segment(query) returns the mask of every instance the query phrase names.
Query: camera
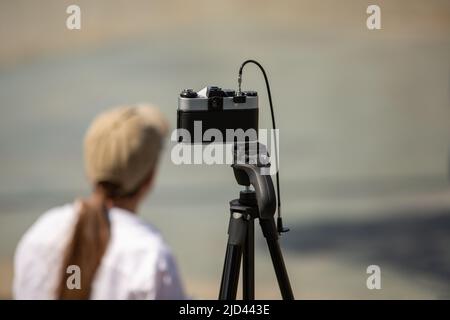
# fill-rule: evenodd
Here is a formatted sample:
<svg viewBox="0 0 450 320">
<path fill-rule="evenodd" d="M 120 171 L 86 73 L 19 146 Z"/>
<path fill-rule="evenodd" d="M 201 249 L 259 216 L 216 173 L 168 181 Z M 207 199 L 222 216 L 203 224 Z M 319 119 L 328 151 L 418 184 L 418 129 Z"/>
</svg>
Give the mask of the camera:
<svg viewBox="0 0 450 320">
<path fill-rule="evenodd" d="M 228 143 L 235 142 L 235 135 L 230 135 L 230 131 L 242 130 L 246 133 L 248 129 L 253 129 L 257 136 L 258 126 L 258 95 L 256 91 L 245 91 L 238 93 L 234 90 L 221 88 L 216 86 L 208 86 L 197 92 L 192 89 L 186 89 L 181 92 L 178 99 L 177 122 L 177 128 L 180 133 L 180 129 L 187 130 L 191 138 L 187 142 L 184 135 L 179 135 L 179 142 L 202 144 L 212 143 L 211 139 L 205 139 L 205 132 L 210 129 L 214 129 L 219 131 L 225 140 L 219 142 Z"/>
</svg>

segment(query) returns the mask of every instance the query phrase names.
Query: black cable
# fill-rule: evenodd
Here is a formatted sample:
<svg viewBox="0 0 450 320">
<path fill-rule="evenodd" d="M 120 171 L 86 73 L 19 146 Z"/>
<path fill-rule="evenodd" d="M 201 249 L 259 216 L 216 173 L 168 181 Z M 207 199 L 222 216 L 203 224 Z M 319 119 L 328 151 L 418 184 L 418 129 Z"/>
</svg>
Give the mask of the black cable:
<svg viewBox="0 0 450 320">
<path fill-rule="evenodd" d="M 241 92 L 242 75 L 243 69 L 246 64 L 251 63 L 257 65 L 263 74 L 265 81 L 269 102 L 271 114 L 272 122 L 273 129 L 276 134 L 276 126 L 274 112 L 270 87 L 267 75 L 264 69 L 260 63 L 254 60 L 249 59 L 243 62 L 239 70 L 238 83 L 238 94 L 242 93 Z M 277 208 L 277 228 L 279 233 L 286 232 L 290 230 L 284 228 L 283 225 L 281 215 L 281 204 L 279 174 L 280 169 L 278 165 L 279 161 L 278 160 L 278 156 L 277 137 L 275 136 L 274 142 L 275 150 L 275 162 L 276 170 L 276 183 L 277 201 L 278 199 Z"/>
</svg>

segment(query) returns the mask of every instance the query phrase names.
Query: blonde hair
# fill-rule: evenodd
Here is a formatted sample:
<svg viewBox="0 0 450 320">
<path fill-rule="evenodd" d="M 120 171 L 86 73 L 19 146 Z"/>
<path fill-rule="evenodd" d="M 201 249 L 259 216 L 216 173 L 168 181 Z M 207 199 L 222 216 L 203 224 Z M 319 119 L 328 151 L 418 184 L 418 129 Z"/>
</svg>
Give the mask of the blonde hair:
<svg viewBox="0 0 450 320">
<path fill-rule="evenodd" d="M 145 105 L 118 107 L 101 114 L 94 120 L 85 137 L 84 146 L 84 157 L 86 174 L 91 183 L 108 182 L 118 185 L 124 194 L 133 191 L 155 166 L 162 146 L 162 141 L 168 130 L 168 124 L 161 112 L 154 107 Z"/>
</svg>

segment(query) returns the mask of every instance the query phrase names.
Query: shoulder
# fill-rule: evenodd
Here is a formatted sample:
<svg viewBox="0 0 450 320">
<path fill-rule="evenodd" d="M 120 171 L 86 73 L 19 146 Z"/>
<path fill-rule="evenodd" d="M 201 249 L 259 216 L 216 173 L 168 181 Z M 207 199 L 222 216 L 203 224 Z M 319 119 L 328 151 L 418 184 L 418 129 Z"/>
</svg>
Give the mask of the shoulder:
<svg viewBox="0 0 450 320">
<path fill-rule="evenodd" d="M 73 205 L 69 204 L 49 210 L 40 216 L 37 220 L 25 233 L 19 242 L 15 251 L 14 260 L 14 275 L 13 286 L 14 296 L 21 299 L 40 298 L 44 297 L 48 298 L 52 297 L 50 288 L 52 287 L 54 278 L 50 275 L 55 272 L 55 268 L 60 262 L 60 253 L 67 242 L 65 241 L 70 233 L 71 221 L 75 215 Z"/>
<path fill-rule="evenodd" d="M 156 228 L 139 217 L 127 215 L 123 216 L 110 211 L 111 223 L 111 237 L 110 250 L 105 256 L 105 265 L 120 272 L 121 274 L 126 276 L 128 289 L 129 287 L 130 296 L 140 299 L 184 299 L 184 293 L 176 262 L 172 251 L 163 238 L 161 234 Z"/>
<path fill-rule="evenodd" d="M 24 234 L 19 243 L 18 248 L 19 249 L 25 245 L 30 245 L 32 244 L 36 246 L 44 244 L 54 243 L 58 239 L 59 239 L 67 233 L 67 229 L 73 224 L 73 220 L 75 216 L 74 204 L 67 204 L 62 206 L 52 208 L 41 215 Z"/>
<path fill-rule="evenodd" d="M 109 215 L 111 226 L 111 235 L 113 241 L 121 241 L 117 245 L 125 246 L 130 250 L 142 250 L 155 249 L 164 246 L 164 241 L 162 235 L 158 229 L 148 222 L 147 222 L 140 217 L 134 214 L 124 210 L 114 208 L 110 210 Z M 150 243 L 151 248 L 148 247 Z"/>
<path fill-rule="evenodd" d="M 112 272 L 116 275 L 116 279 L 122 278 L 127 280 L 127 286 L 131 292 L 153 292 L 157 286 L 155 280 L 163 270 L 172 270 L 174 265 L 172 253 L 169 247 L 163 238 L 162 234 L 151 224 L 139 217 L 129 212 L 114 208 L 109 213 L 111 228 L 111 235 L 109 244 L 102 263 L 101 269 L 108 270 L 107 274 Z M 99 275 L 105 275 L 106 273 L 99 272 Z"/>
<path fill-rule="evenodd" d="M 131 263 L 132 261 L 147 268 L 151 265 L 155 266 L 159 260 L 171 255 L 170 249 L 159 230 L 152 225 L 141 218 L 131 213 L 122 210 L 112 209 L 109 213 L 111 225 L 111 234 L 109 250 L 109 258 L 126 258 Z M 139 267 L 135 264 L 134 268 Z"/>
</svg>

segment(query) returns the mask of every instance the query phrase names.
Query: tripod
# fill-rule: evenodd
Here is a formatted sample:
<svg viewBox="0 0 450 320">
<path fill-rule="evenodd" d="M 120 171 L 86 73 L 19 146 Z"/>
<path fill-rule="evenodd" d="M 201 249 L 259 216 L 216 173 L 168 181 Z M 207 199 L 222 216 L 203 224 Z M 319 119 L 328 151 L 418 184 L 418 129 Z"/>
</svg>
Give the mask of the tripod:
<svg viewBox="0 0 450 320">
<path fill-rule="evenodd" d="M 243 273 L 243 300 L 251 300 L 255 299 L 254 255 L 254 220 L 258 219 L 269 249 L 282 298 L 286 300 L 293 300 L 294 298 L 278 239 L 278 233 L 275 223 L 274 216 L 276 208 L 276 200 L 271 175 L 260 175 L 260 167 L 252 164 L 232 164 L 235 177 L 239 185 L 247 186 L 245 190 L 240 192 L 239 199 L 235 199 L 230 202 L 230 217 L 228 231 L 228 239 L 219 296 L 219 300 L 232 300 L 236 299 L 240 268 L 242 257 Z M 249 189 L 251 184 L 255 190 Z"/>
</svg>

